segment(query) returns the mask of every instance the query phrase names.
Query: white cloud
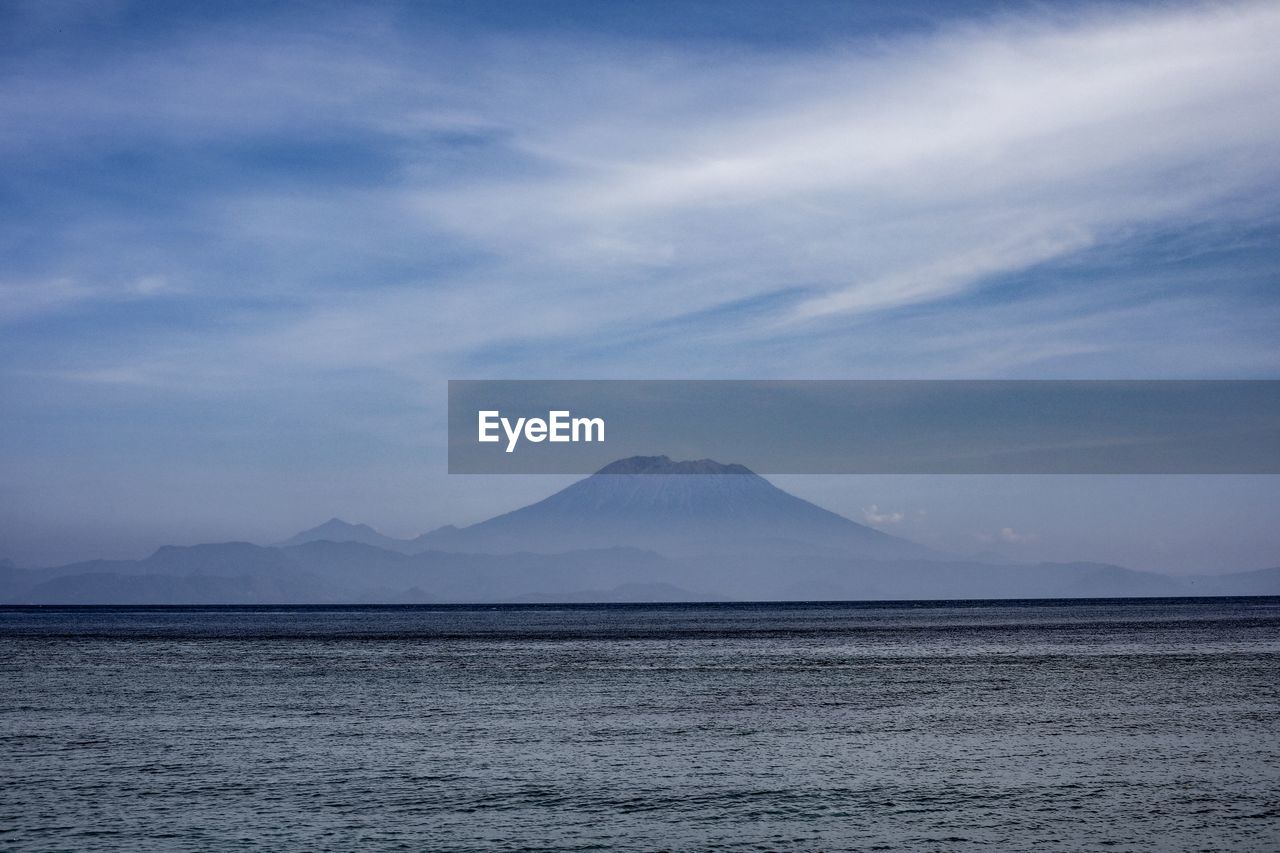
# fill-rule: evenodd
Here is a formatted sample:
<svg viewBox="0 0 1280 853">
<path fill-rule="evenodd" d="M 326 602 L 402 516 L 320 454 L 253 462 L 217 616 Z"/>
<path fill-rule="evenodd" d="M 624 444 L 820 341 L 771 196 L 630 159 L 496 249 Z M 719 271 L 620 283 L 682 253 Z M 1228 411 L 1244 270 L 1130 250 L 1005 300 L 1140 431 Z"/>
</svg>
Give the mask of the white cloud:
<svg viewBox="0 0 1280 853">
<path fill-rule="evenodd" d="M 1035 542 L 1038 538 L 1037 534 L 1031 533 L 1019 533 L 1009 527 L 1002 527 L 998 534 L 1001 541 L 1016 544 L 1023 544 Z"/>
<path fill-rule="evenodd" d="M 979 542 L 993 543 L 997 542 L 1017 545 L 1030 544 L 1038 541 L 1039 537 L 1034 533 L 1019 532 L 1010 527 L 1003 527 L 994 534 L 982 532 L 974 535 Z"/>
<path fill-rule="evenodd" d="M 870 524 L 895 524 L 903 522 L 906 518 L 906 514 L 902 512 L 882 512 L 877 505 L 873 504 L 863 509 L 863 515 L 865 520 Z"/>
<path fill-rule="evenodd" d="M 100 282 L 88 283 L 76 278 L 64 276 L 41 280 L 0 281 L 0 324 L 17 322 L 91 303 L 147 299 L 172 294 L 177 289 L 162 275 L 144 275 L 135 279 L 121 282 Z"/>
</svg>

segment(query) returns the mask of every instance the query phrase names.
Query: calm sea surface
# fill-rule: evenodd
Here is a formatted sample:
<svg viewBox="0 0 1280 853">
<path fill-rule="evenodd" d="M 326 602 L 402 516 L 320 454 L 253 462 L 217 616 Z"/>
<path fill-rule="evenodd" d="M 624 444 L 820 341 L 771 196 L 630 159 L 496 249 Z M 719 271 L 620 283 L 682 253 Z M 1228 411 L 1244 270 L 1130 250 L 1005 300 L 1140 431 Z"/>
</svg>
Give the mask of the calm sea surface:
<svg viewBox="0 0 1280 853">
<path fill-rule="evenodd" d="M 18 850 L 410 849 L 415 850 L 761 849 L 958 850 L 1280 850 L 1280 598 L 1007 603 L 341 608 L 0 608 L 0 848 Z"/>
</svg>

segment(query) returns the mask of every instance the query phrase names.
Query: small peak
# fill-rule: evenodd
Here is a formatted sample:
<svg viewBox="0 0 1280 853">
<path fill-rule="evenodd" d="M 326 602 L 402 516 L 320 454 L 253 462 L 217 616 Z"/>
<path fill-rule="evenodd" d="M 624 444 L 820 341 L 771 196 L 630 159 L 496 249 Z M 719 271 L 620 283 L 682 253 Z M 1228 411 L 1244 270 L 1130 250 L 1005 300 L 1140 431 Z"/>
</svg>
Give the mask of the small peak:
<svg viewBox="0 0 1280 853">
<path fill-rule="evenodd" d="M 336 532 L 359 531 L 359 532 L 376 533 L 377 531 L 369 525 L 362 523 L 352 523 L 340 518 L 334 517 L 308 532 L 317 532 L 321 531 Z"/>
<path fill-rule="evenodd" d="M 725 464 L 709 459 L 674 461 L 667 456 L 635 456 L 614 461 L 597 471 L 596 475 L 624 475 L 647 474 L 672 475 L 717 475 L 721 474 L 752 475 L 752 471 L 744 466 L 736 464 Z"/>
</svg>

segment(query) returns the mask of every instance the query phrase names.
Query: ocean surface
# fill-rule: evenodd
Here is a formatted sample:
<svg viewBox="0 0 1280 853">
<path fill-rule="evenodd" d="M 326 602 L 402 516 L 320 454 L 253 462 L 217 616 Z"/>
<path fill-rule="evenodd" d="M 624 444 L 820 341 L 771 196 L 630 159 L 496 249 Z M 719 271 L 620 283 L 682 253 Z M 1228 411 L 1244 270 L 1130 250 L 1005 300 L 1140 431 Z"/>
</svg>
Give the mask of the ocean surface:
<svg viewBox="0 0 1280 853">
<path fill-rule="evenodd" d="M 0 608 L 0 850 L 790 850 L 1280 850 L 1280 598 L 867 604 L 145 608 Z"/>
</svg>

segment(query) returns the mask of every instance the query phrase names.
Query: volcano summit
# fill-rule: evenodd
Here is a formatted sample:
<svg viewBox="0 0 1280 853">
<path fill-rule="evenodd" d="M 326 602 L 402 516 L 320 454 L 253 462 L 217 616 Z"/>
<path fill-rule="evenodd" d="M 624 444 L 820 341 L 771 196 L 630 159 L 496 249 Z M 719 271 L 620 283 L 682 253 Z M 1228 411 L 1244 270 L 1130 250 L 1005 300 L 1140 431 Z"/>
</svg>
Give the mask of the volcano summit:
<svg viewBox="0 0 1280 853">
<path fill-rule="evenodd" d="M 855 522 L 781 490 L 743 466 L 709 460 L 675 461 L 666 456 L 636 456 L 613 462 L 592 475 L 536 503 L 465 528 L 444 527 L 414 540 L 421 546 L 445 550 L 490 553 L 529 551 L 547 553 L 578 549 L 626 546 L 654 550 L 665 554 L 842 552 L 863 557 L 898 558 L 925 556 L 928 549 Z"/>
</svg>

